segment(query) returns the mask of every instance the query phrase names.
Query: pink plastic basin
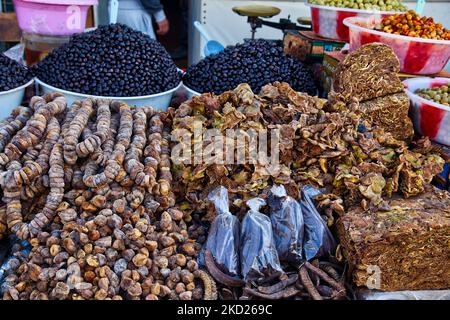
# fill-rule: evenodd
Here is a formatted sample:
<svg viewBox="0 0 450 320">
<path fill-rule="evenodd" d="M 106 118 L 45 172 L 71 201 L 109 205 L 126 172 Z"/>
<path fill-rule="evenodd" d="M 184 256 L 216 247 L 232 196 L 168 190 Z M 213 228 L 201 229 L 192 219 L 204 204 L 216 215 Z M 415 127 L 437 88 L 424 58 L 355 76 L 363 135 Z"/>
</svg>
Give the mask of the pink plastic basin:
<svg viewBox="0 0 450 320">
<path fill-rule="evenodd" d="M 402 82 L 405 84 L 406 90 L 411 102 L 411 112 L 415 130 L 421 134 L 427 136 L 434 141 L 445 145 L 450 146 L 450 107 L 423 98 L 414 93 L 418 89 L 422 89 L 438 87 L 450 83 L 450 78 L 436 78 L 422 77 L 420 78 L 416 78 L 408 79 Z"/>
<path fill-rule="evenodd" d="M 399 12 L 393 12 L 369 10 L 356 9 L 326 6 L 311 4 L 306 2 L 305 4 L 310 7 L 313 32 L 322 37 L 337 40 L 348 42 L 349 38 L 349 28 L 343 24 L 343 19 L 350 17 L 367 17 L 375 15 L 381 18 Z"/>
<path fill-rule="evenodd" d="M 67 36 L 84 31 L 86 23 L 88 8 L 92 5 L 98 4 L 98 0 L 14 0 L 15 8 L 20 29 L 28 33 L 45 35 L 60 36 Z"/>
<path fill-rule="evenodd" d="M 350 51 L 355 50 L 364 44 L 368 43 L 377 42 L 385 43 L 391 47 L 399 58 L 401 66 L 401 72 L 412 74 L 426 75 L 438 73 L 445 67 L 450 57 L 450 41 L 446 40 L 440 40 L 426 39 L 390 34 L 372 29 L 382 20 L 378 18 L 371 17 L 366 19 L 358 18 L 348 18 L 344 20 L 344 24 L 350 28 Z"/>
</svg>

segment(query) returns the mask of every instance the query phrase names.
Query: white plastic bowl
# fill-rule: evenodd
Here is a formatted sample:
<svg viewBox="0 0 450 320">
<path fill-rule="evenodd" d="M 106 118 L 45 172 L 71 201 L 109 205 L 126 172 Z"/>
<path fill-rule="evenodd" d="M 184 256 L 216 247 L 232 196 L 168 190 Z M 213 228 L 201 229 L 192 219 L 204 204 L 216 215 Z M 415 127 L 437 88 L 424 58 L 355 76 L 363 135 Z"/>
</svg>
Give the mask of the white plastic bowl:
<svg viewBox="0 0 450 320">
<path fill-rule="evenodd" d="M 435 74 L 441 71 L 450 59 L 450 40 L 442 40 L 426 39 L 401 35 L 397 35 L 375 30 L 374 27 L 381 22 L 381 18 L 371 17 L 368 18 L 348 18 L 344 20 L 344 24 L 350 28 L 350 51 L 354 51 L 366 43 L 379 42 L 389 45 L 393 50 L 399 59 L 400 63 L 401 72 L 411 74 L 426 75 Z"/>
<path fill-rule="evenodd" d="M 348 42 L 349 38 L 349 30 L 348 26 L 344 25 L 343 20 L 350 17 L 367 17 L 372 16 L 383 17 L 401 12 L 389 11 L 384 11 L 357 9 L 338 7 L 317 5 L 305 2 L 306 6 L 310 7 L 313 32 L 322 37 Z"/>
<path fill-rule="evenodd" d="M 419 78 L 413 78 L 402 81 L 407 89 L 405 89 L 411 101 L 411 112 L 414 124 L 415 130 L 421 134 L 427 136 L 434 141 L 445 145 L 450 146 L 450 107 L 435 102 L 421 97 L 414 92 L 418 89 L 423 89 L 437 87 L 450 83 L 450 78 L 438 78 L 421 77 Z"/>
<path fill-rule="evenodd" d="M 0 92 L 0 119 L 6 119 L 16 107 L 20 106 L 24 97 L 26 88 L 34 83 L 34 78 L 27 83 L 17 88 L 2 92 Z"/>
<path fill-rule="evenodd" d="M 142 107 L 150 106 L 156 109 L 161 111 L 165 111 L 170 105 L 173 96 L 178 89 L 182 86 L 181 81 L 178 86 L 168 91 L 156 94 L 144 96 L 128 97 L 111 97 L 97 96 L 84 94 L 63 90 L 52 86 L 47 84 L 36 78 L 36 83 L 41 86 L 44 94 L 46 93 L 57 92 L 63 93 L 69 106 L 75 101 L 85 99 L 89 97 L 123 101 L 124 102 L 131 106 Z"/>
<path fill-rule="evenodd" d="M 187 100 L 193 99 L 191 98 L 195 96 L 199 96 L 202 94 L 198 92 L 194 90 L 193 90 L 187 86 L 183 83 L 182 89 L 179 91 L 186 95 Z"/>
</svg>

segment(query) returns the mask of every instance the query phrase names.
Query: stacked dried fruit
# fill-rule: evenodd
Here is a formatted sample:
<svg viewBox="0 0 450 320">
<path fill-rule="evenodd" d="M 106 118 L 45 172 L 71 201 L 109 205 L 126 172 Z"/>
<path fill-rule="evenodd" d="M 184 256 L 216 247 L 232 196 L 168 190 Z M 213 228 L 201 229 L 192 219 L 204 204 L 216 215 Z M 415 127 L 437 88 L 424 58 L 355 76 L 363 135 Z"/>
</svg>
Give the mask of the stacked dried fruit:
<svg viewBox="0 0 450 320">
<path fill-rule="evenodd" d="M 327 6 L 347 8 L 368 10 L 391 11 L 406 11 L 407 7 L 399 0 L 337 0 L 308 0 L 308 2 L 314 4 L 318 5 Z"/>
<path fill-rule="evenodd" d="M 272 167 L 258 163 L 230 164 L 184 162 L 174 166 L 174 182 L 190 204 L 185 206 L 195 209 L 204 209 L 206 196 L 211 189 L 221 184 L 229 190 L 234 212 L 243 208 L 242 203 L 249 198 L 265 193 L 273 183 L 283 184 L 291 196 L 298 198 L 300 186 L 308 184 L 327 188 L 330 194 L 322 198 L 322 206 L 342 213 L 345 207 L 360 203 L 366 208 L 383 204 L 383 199 L 399 192 L 408 197 L 421 193 L 434 176 L 442 171 L 443 159 L 429 146 L 409 150 L 405 142 L 397 140 L 379 128 L 372 128 L 369 122 L 363 119 L 357 101 L 346 106 L 336 98 L 325 105 L 326 101 L 296 92 L 286 84 L 275 83 L 264 87 L 259 96 L 255 95 L 247 85 L 241 85 L 236 89 L 218 96 L 205 94 L 182 105 L 176 111 L 173 123 L 175 136 L 178 128 L 193 133 L 196 120 L 203 125 L 203 129 L 217 129 L 224 135 L 227 129 L 238 129 L 245 132 L 250 129 L 279 129 L 279 151 L 280 165 Z M 230 143 L 248 152 L 258 144 L 243 143 L 244 138 L 230 139 Z M 213 142 L 203 139 L 203 151 Z M 272 147 L 269 140 L 267 151 Z M 332 224 L 332 213 L 329 218 Z"/>
<path fill-rule="evenodd" d="M 412 10 L 402 14 L 396 14 L 383 18 L 380 25 L 375 28 L 378 30 L 393 34 L 427 39 L 442 40 L 450 40 L 450 30 L 444 28 L 441 23 L 435 23 L 432 17 L 422 17 Z"/>
<path fill-rule="evenodd" d="M 33 77 L 32 72 L 26 68 L 15 61 L 9 58 L 3 54 L 0 54 L 0 73 L 2 76 L 0 79 L 0 91 L 7 91 L 16 88 L 25 84 L 29 82 Z"/>
<path fill-rule="evenodd" d="M 418 89 L 415 93 L 421 97 L 444 105 L 449 106 L 450 96 L 449 97 L 450 89 L 450 84 L 449 84 L 438 87 L 425 89 Z"/>
<path fill-rule="evenodd" d="M 17 256 L 12 262 L 13 272 L 5 278 L 3 299 L 150 299 L 210 299 L 215 297 L 215 284 L 204 271 L 199 270 L 195 258 L 200 246 L 195 239 L 202 233 L 195 224 L 187 225 L 192 219 L 190 215 L 174 207 L 175 201 L 171 186 L 168 131 L 162 120 L 162 116 L 151 108 L 134 109 L 122 103 L 100 100 L 76 101 L 69 110 L 62 96 L 56 94 L 32 98 L 29 108 L 19 107 L 0 127 L 0 183 L 3 193 L 0 215 L 0 236 L 11 233 L 29 241 L 32 247 L 29 257 Z"/>
</svg>

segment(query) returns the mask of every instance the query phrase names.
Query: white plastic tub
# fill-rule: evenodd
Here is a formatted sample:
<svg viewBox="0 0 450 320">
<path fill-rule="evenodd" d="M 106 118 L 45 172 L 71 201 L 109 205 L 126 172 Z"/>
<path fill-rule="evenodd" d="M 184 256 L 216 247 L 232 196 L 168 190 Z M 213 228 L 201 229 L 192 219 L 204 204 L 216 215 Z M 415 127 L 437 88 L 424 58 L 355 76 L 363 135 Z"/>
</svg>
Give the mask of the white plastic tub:
<svg viewBox="0 0 450 320">
<path fill-rule="evenodd" d="M 152 95 L 131 97 L 108 97 L 96 96 L 78 93 L 64 90 L 54 87 L 43 82 L 36 78 L 36 83 L 42 87 L 42 93 L 46 93 L 57 92 L 63 93 L 69 106 L 75 101 L 85 99 L 89 97 L 123 101 L 124 102 L 131 106 L 142 107 L 150 106 L 158 110 L 165 111 L 169 106 L 171 102 L 173 96 L 178 89 L 182 86 L 181 81 L 178 86 L 168 91 Z"/>
<path fill-rule="evenodd" d="M 419 96 L 414 92 L 418 89 L 422 89 L 438 87 L 450 83 L 450 78 L 437 78 L 421 77 L 408 79 L 402 82 L 405 84 L 406 90 L 411 102 L 411 111 L 415 129 L 418 133 L 427 136 L 434 141 L 450 147 L 450 107 L 432 101 Z"/>
<path fill-rule="evenodd" d="M 0 92 L 0 119 L 6 119 L 16 107 L 20 106 L 24 97 L 26 88 L 34 83 L 34 78 L 27 83 L 17 88 L 2 92 Z"/>
<path fill-rule="evenodd" d="M 198 92 L 194 90 L 193 90 L 187 86 L 183 83 L 183 85 L 180 91 L 181 92 L 186 96 L 187 100 L 193 99 L 191 98 L 195 96 L 199 96 L 202 94 Z"/>
<path fill-rule="evenodd" d="M 412 74 L 425 75 L 435 74 L 441 71 L 450 59 L 450 40 L 440 40 L 426 39 L 392 34 L 374 30 L 374 27 L 381 22 L 380 18 L 371 17 L 369 18 L 348 18 L 344 20 L 344 24 L 350 28 L 350 51 L 354 51 L 366 43 L 379 42 L 389 45 L 398 57 L 400 61 L 401 72 Z"/>
<path fill-rule="evenodd" d="M 394 14 L 399 12 L 380 11 L 374 10 L 368 10 L 347 8 L 316 5 L 305 2 L 306 6 L 310 7 L 313 32 L 322 37 L 337 40 L 348 42 L 349 38 L 349 27 L 343 24 L 344 19 L 351 17 L 367 17 L 371 16 L 382 17 Z"/>
</svg>

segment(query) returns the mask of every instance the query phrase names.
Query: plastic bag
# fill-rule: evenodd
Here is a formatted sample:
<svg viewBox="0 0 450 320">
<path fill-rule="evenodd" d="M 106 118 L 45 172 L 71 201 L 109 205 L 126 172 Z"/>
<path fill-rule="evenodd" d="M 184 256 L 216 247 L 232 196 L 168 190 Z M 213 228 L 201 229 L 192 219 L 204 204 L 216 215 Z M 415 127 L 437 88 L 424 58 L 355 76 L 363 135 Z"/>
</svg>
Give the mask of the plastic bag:
<svg viewBox="0 0 450 320">
<path fill-rule="evenodd" d="M 211 225 L 208 235 L 207 241 L 204 249 L 211 251 L 217 266 L 224 272 L 232 276 L 239 276 L 240 267 L 239 260 L 239 241 L 240 223 L 236 216 L 231 214 L 228 207 L 228 192 L 226 188 L 221 186 L 211 191 L 207 199 L 214 204 L 217 214 Z"/>
<path fill-rule="evenodd" d="M 279 256 L 280 260 L 296 264 L 300 263 L 302 259 L 302 248 L 304 233 L 304 224 L 303 217 L 300 205 L 296 200 L 289 196 L 288 197 L 284 186 L 276 186 L 276 185 L 271 188 L 269 195 L 268 203 L 271 209 L 270 214 L 275 245 Z"/>
<path fill-rule="evenodd" d="M 282 269 L 280 263 L 278 255 L 274 242 L 271 222 L 269 217 L 259 212 L 259 210 L 265 203 L 264 199 L 258 198 L 247 201 L 247 204 L 250 209 L 245 216 L 242 223 L 241 234 L 241 265 L 242 275 L 246 281 L 251 279 L 271 277 L 276 273 L 282 273 Z"/>
<path fill-rule="evenodd" d="M 302 198 L 300 202 L 304 220 L 305 228 L 305 233 L 303 245 L 304 255 L 305 259 L 309 261 L 310 260 L 317 257 L 326 257 L 331 255 L 335 252 L 337 244 L 326 223 L 320 215 L 315 206 L 314 198 L 321 193 L 319 190 L 309 185 L 302 188 Z"/>
</svg>

